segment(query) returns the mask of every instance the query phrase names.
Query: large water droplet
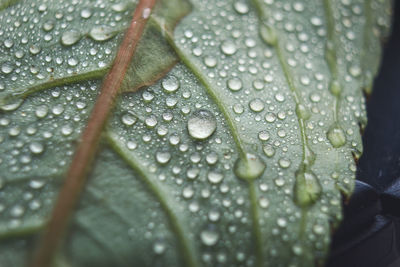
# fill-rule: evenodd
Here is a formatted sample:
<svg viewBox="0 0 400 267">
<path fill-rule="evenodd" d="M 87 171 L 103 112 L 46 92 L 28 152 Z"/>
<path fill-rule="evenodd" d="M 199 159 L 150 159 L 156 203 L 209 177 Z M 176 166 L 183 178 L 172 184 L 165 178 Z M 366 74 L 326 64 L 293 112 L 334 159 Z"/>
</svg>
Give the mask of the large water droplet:
<svg viewBox="0 0 400 267">
<path fill-rule="evenodd" d="M 173 92 L 177 90 L 179 88 L 180 84 L 178 79 L 174 76 L 170 76 L 166 78 L 162 81 L 162 86 L 165 91 L 169 92 Z"/>
<path fill-rule="evenodd" d="M 167 151 L 158 151 L 156 154 L 156 158 L 157 162 L 161 164 L 165 164 L 169 162 L 171 158 L 171 154 Z"/>
<path fill-rule="evenodd" d="M 332 146 L 336 148 L 343 146 L 346 142 L 346 137 L 344 132 L 339 125 L 333 125 L 329 130 L 327 133 L 327 137 Z"/>
<path fill-rule="evenodd" d="M 66 46 L 70 46 L 76 43 L 80 40 L 81 37 L 81 33 L 75 30 L 70 30 L 65 32 L 64 32 L 61 37 L 61 43 Z"/>
<path fill-rule="evenodd" d="M 105 41 L 113 37 L 116 33 L 117 32 L 113 30 L 113 28 L 107 26 L 101 25 L 103 26 L 96 26 L 91 29 L 89 33 L 89 35 L 93 40 L 100 41 Z"/>
<path fill-rule="evenodd" d="M 245 158 L 239 158 L 236 162 L 234 167 L 234 171 L 237 176 L 242 179 L 248 180 L 252 180 L 258 178 L 264 171 L 266 167 L 266 165 L 262 162 L 260 158 L 255 155 L 248 153 L 247 153 Z"/>
<path fill-rule="evenodd" d="M 125 113 L 127 114 L 124 114 L 121 118 L 122 123 L 128 126 L 130 126 L 136 123 L 137 119 L 137 117 L 130 113 Z"/>
<path fill-rule="evenodd" d="M 235 11 L 239 13 L 240 14 L 244 14 L 248 13 L 249 9 L 248 5 L 244 2 L 239 1 L 234 3 L 234 7 Z"/>
<path fill-rule="evenodd" d="M 207 176 L 209 181 L 214 184 L 216 184 L 220 183 L 223 179 L 224 178 L 223 174 L 215 171 L 210 171 Z"/>
<path fill-rule="evenodd" d="M 322 188 L 315 174 L 304 165 L 303 164 L 296 173 L 296 178 L 294 188 L 294 201 L 298 206 L 303 207 L 308 207 L 315 203 L 319 198 L 322 192 Z"/>
<path fill-rule="evenodd" d="M 190 136 L 196 139 L 203 140 L 209 137 L 213 134 L 216 129 L 217 124 L 214 116 L 210 111 L 206 110 L 196 110 L 190 117 L 187 124 L 188 130 Z"/>
<path fill-rule="evenodd" d="M 269 25 L 265 23 L 262 23 L 259 30 L 260 34 L 261 37 L 264 42 L 271 46 L 276 45 L 277 41 L 277 38 L 276 34 L 275 29 Z"/>
<path fill-rule="evenodd" d="M 241 80 L 238 78 L 232 78 L 227 81 L 227 85 L 229 89 L 233 91 L 237 91 L 241 89 L 243 85 Z"/>
<path fill-rule="evenodd" d="M 225 40 L 221 45 L 221 49 L 223 53 L 227 55 L 231 55 L 235 54 L 237 50 L 236 46 L 232 40 Z"/>
</svg>

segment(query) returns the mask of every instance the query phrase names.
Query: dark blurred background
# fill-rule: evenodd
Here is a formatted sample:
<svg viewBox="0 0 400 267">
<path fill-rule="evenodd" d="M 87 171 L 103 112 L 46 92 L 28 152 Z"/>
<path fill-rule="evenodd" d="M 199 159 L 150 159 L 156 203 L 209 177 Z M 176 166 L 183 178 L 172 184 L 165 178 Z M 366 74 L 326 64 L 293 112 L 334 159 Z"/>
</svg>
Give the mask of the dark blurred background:
<svg viewBox="0 0 400 267">
<path fill-rule="evenodd" d="M 400 267 L 400 50 L 400 1 L 394 1 L 394 12 L 392 34 L 385 44 L 383 58 L 379 73 L 374 84 L 374 90 L 367 103 L 368 124 L 363 136 L 364 152 L 358 163 L 356 190 L 349 203 L 345 205 L 344 220 L 341 226 L 334 234 L 330 257 L 327 266 L 332 267 Z"/>
</svg>

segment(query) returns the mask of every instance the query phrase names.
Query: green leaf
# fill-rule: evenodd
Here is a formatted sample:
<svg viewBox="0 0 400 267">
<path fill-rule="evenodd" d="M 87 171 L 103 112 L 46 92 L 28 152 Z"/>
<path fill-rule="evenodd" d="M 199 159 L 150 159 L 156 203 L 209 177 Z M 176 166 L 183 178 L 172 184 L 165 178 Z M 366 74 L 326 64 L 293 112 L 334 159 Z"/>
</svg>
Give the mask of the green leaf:
<svg viewBox="0 0 400 267">
<path fill-rule="evenodd" d="M 390 0 L 321 1 L 203 1 L 165 0 L 158 3 L 143 35 L 109 121 L 102 135 L 102 143 L 78 208 L 71 221 L 71 227 L 56 257 L 55 266 L 312 266 L 324 262 L 328 252 L 331 229 L 341 221 L 341 194 L 349 198 L 354 186 L 355 159 L 361 155 L 362 145 L 359 127 L 367 122 L 362 88 L 369 92 L 379 64 L 380 41 L 388 32 L 390 17 Z M 22 0 L 0 2 L 0 155 L 0 266 L 23 266 L 29 257 L 39 235 L 47 220 L 82 131 L 98 94 L 102 78 L 107 74 L 135 6 L 135 1 L 67 1 Z"/>
</svg>

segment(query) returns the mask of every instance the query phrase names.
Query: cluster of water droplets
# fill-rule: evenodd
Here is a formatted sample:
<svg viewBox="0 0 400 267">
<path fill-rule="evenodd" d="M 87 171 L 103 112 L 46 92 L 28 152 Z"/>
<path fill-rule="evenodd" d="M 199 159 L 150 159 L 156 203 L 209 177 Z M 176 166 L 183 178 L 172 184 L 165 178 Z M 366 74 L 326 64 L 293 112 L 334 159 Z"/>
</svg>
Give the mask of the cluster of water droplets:
<svg viewBox="0 0 400 267">
<path fill-rule="evenodd" d="M 134 7 L 134 2 L 121 0 L 120 2 L 96 1 L 88 3 L 84 1 L 20 1 L 0 13 L 0 22 L 2 26 L 0 30 L 0 52 L 3 56 L 0 63 L 0 109 L 11 109 L 7 105 L 16 101 L 8 98 L 17 94 L 26 94 L 36 90 L 55 80 L 71 77 L 78 74 L 87 77 L 102 77 L 113 58 L 120 38 L 113 38 L 126 28 L 130 20 L 130 15 Z"/>
</svg>

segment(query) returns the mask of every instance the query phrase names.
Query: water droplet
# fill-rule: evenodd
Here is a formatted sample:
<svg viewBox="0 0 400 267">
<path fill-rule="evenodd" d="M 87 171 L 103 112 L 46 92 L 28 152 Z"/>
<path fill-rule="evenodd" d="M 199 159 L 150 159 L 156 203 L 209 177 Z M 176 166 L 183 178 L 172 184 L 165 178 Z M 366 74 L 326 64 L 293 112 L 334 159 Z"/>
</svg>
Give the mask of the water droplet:
<svg viewBox="0 0 400 267">
<path fill-rule="evenodd" d="M 339 81 L 335 80 L 331 80 L 333 81 L 330 84 L 330 88 L 329 86 L 330 91 L 333 95 L 338 96 L 336 97 L 340 96 L 342 90 Z"/>
<path fill-rule="evenodd" d="M 304 120 L 306 120 L 310 118 L 311 114 L 307 107 L 305 107 L 305 106 L 301 104 L 297 104 L 296 107 L 296 115 L 300 118 Z"/>
<path fill-rule="evenodd" d="M 204 59 L 204 63 L 206 66 L 211 68 L 216 66 L 217 64 L 217 59 L 215 57 L 207 56 Z"/>
<path fill-rule="evenodd" d="M 32 180 L 29 182 L 29 186 L 33 189 L 39 189 L 43 187 L 45 183 L 43 180 Z"/>
<path fill-rule="evenodd" d="M 131 126 L 135 124 L 137 120 L 137 117 L 130 113 L 125 113 L 121 118 L 122 123 L 128 126 Z"/>
<path fill-rule="evenodd" d="M 169 76 L 162 81 L 162 85 L 163 89 L 167 92 L 174 92 L 179 88 L 180 84 L 178 79 L 174 76 Z"/>
<path fill-rule="evenodd" d="M 23 102 L 23 99 L 17 99 L 15 100 L 13 101 L 15 102 L 8 103 L 0 106 L 0 109 L 4 111 L 11 111 L 15 110 L 19 107 L 20 107 Z"/>
<path fill-rule="evenodd" d="M 270 112 L 265 115 L 265 120 L 270 123 L 274 122 L 276 119 L 276 115 L 273 113 Z"/>
<path fill-rule="evenodd" d="M 81 36 L 81 33 L 75 30 L 71 30 L 63 33 L 61 37 L 61 43 L 66 46 L 70 46 L 76 43 L 80 40 Z"/>
<path fill-rule="evenodd" d="M 273 46 L 276 45 L 277 41 L 277 38 L 276 33 L 274 28 L 269 25 L 265 23 L 262 23 L 259 30 L 262 40 L 269 45 Z"/>
<path fill-rule="evenodd" d="M 222 52 L 226 55 L 232 55 L 236 53 L 237 49 L 235 43 L 231 40 L 226 40 L 221 44 L 221 48 Z"/>
<path fill-rule="evenodd" d="M 44 146 L 40 143 L 36 142 L 32 142 L 29 146 L 30 151 L 35 154 L 39 154 L 43 152 L 44 148 Z"/>
<path fill-rule="evenodd" d="M 270 138 L 270 134 L 266 131 L 260 131 L 258 135 L 259 139 L 262 141 L 268 141 Z"/>
<path fill-rule="evenodd" d="M 264 153 L 269 157 L 270 157 L 274 156 L 275 152 L 275 149 L 270 145 L 265 145 L 263 148 Z"/>
<path fill-rule="evenodd" d="M 229 89 L 233 91 L 237 91 L 241 89 L 242 87 L 242 81 L 238 78 L 232 78 L 227 81 L 227 85 Z"/>
<path fill-rule="evenodd" d="M 252 111 L 257 112 L 261 112 L 264 108 L 264 104 L 262 100 L 258 98 L 257 98 L 250 101 L 249 106 Z"/>
<path fill-rule="evenodd" d="M 186 199 L 189 199 L 193 197 L 194 193 L 194 191 L 192 187 L 188 186 L 189 187 L 185 187 L 182 192 L 182 196 Z"/>
<path fill-rule="evenodd" d="M 152 128 L 156 126 L 158 122 L 156 117 L 152 115 L 150 116 L 145 119 L 145 123 L 147 127 Z"/>
<path fill-rule="evenodd" d="M 234 171 L 237 176 L 242 179 L 249 180 L 253 180 L 261 176 L 261 175 L 264 171 L 266 167 L 265 163 L 262 162 L 260 158 L 255 155 L 248 153 L 247 153 L 245 158 L 238 158 L 236 162 L 235 161 Z"/>
<path fill-rule="evenodd" d="M 219 235 L 216 231 L 212 230 L 203 230 L 200 235 L 201 240 L 203 244 L 207 246 L 211 246 L 215 245 L 218 241 L 219 239 Z"/>
<path fill-rule="evenodd" d="M 127 2 L 119 2 L 121 3 L 117 3 L 113 5 L 112 4 L 112 9 L 117 12 L 122 12 L 126 10 L 127 8 Z"/>
<path fill-rule="evenodd" d="M 220 183 L 223 180 L 224 176 L 223 174 L 215 171 L 210 171 L 207 176 L 208 179 L 211 183 L 216 184 Z"/>
<path fill-rule="evenodd" d="M 1 71 L 5 74 L 7 74 L 11 73 L 14 69 L 13 65 L 9 62 L 7 61 L 3 63 L 1 67 Z"/>
<path fill-rule="evenodd" d="M 187 124 L 188 130 L 190 136 L 196 139 L 203 140 L 209 137 L 213 134 L 216 129 L 217 124 L 214 116 L 210 111 L 206 110 L 198 110 L 194 112 L 193 113 L 190 117 Z"/>
<path fill-rule="evenodd" d="M 344 132 L 339 125 L 335 124 L 328 130 L 327 134 L 327 138 L 334 148 L 337 148 L 343 146 L 346 142 L 346 137 Z"/>
<path fill-rule="evenodd" d="M 91 17 L 92 13 L 93 12 L 89 9 L 83 9 L 80 14 L 82 18 L 87 19 Z"/>
<path fill-rule="evenodd" d="M 318 235 L 320 235 L 324 234 L 325 231 L 323 226 L 318 224 L 315 224 L 313 227 L 313 232 Z"/>
<path fill-rule="evenodd" d="M 161 164 L 165 164 L 169 162 L 171 158 L 171 154 L 167 151 L 158 151 L 156 154 L 156 161 Z"/>
<path fill-rule="evenodd" d="M 234 7 L 235 11 L 239 13 L 240 14 L 244 14 L 248 13 L 249 9 L 248 5 L 246 3 L 239 1 L 234 3 Z"/>
<path fill-rule="evenodd" d="M 93 40 L 98 41 L 105 41 L 111 39 L 116 33 L 117 32 L 113 30 L 113 28 L 103 25 L 101 26 L 96 26 L 91 29 L 89 33 L 89 35 Z"/>
<path fill-rule="evenodd" d="M 153 246 L 153 250 L 155 254 L 159 255 L 163 254 L 166 249 L 166 245 L 163 243 L 158 241 L 156 242 L 155 242 Z"/>
<path fill-rule="evenodd" d="M 298 171 L 296 172 L 294 190 L 294 201 L 298 206 L 303 207 L 308 207 L 315 203 L 319 198 L 322 192 L 322 188 L 315 174 L 311 171 L 307 165 L 301 165 Z"/>
<path fill-rule="evenodd" d="M 287 168 L 291 165 L 291 161 L 289 159 L 281 158 L 279 161 L 279 166 L 282 168 Z"/>
</svg>

